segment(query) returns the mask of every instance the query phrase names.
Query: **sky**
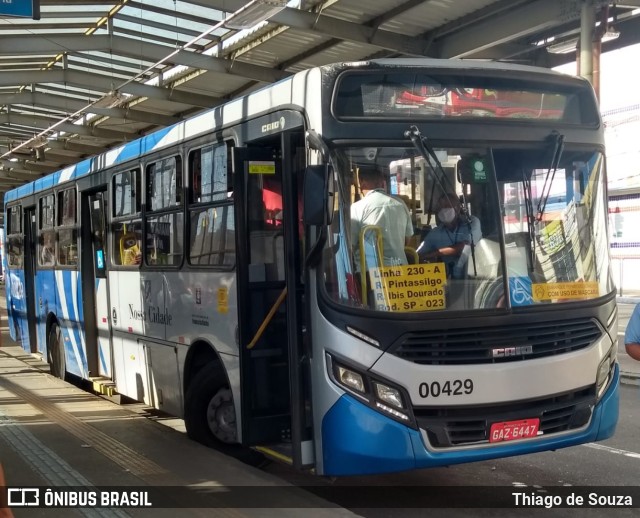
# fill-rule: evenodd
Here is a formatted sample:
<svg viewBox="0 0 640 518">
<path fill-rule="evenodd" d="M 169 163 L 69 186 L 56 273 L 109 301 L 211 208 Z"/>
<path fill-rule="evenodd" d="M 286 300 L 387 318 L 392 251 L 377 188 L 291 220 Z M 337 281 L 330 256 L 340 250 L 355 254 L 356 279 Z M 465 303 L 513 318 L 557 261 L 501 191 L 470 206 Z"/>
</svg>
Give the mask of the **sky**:
<svg viewBox="0 0 640 518">
<path fill-rule="evenodd" d="M 614 194 L 640 191 L 640 122 L 640 66 L 640 43 L 631 46 L 601 54 L 600 101 L 601 111 L 604 115 L 609 193 Z M 576 62 L 555 69 L 565 73 L 576 74 Z M 619 108 L 630 108 L 635 106 L 636 108 L 615 116 L 607 116 L 607 112 Z"/>
<path fill-rule="evenodd" d="M 640 104 L 640 91 L 637 87 L 640 83 L 640 68 L 638 64 L 640 60 L 640 43 L 627 47 L 601 54 L 600 95 L 601 111 L 605 112 L 612 109 Z M 572 75 L 576 73 L 576 62 L 571 63 L 555 69 Z"/>
</svg>

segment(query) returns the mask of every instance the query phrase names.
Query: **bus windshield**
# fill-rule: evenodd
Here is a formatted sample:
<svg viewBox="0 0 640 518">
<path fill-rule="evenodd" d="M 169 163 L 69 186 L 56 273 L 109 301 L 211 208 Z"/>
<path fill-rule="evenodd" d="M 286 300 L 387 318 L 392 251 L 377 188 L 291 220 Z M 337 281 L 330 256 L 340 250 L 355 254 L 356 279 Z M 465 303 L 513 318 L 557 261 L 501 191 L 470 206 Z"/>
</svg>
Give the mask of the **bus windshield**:
<svg viewBox="0 0 640 518">
<path fill-rule="evenodd" d="M 553 149 L 543 146 L 516 149 L 439 147 L 426 157 L 413 147 L 379 147 L 365 146 L 334 149 L 332 158 L 337 174 L 335 213 L 323 257 L 324 286 L 330 299 L 339 304 L 370 311 L 401 312 L 448 311 L 515 307 L 592 299 L 612 292 L 613 286 L 609 273 L 605 220 L 606 207 L 603 187 L 604 161 L 601 151 L 568 146 L 552 160 Z M 378 185 L 366 185 L 372 169 L 379 175 Z"/>
</svg>

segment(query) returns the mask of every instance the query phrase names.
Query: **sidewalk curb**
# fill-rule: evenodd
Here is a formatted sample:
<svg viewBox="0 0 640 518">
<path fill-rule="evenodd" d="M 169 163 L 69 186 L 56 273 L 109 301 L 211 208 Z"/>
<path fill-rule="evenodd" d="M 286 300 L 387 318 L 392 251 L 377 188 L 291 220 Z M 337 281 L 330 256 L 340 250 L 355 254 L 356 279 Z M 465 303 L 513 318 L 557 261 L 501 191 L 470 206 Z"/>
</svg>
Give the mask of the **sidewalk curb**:
<svg viewBox="0 0 640 518">
<path fill-rule="evenodd" d="M 621 297 L 616 297 L 616 303 L 632 304 L 636 304 L 640 303 L 640 297 L 627 297 L 619 296 Z"/>
<path fill-rule="evenodd" d="M 636 373 L 626 372 L 620 371 L 620 383 L 625 385 L 640 386 L 640 374 Z"/>
</svg>

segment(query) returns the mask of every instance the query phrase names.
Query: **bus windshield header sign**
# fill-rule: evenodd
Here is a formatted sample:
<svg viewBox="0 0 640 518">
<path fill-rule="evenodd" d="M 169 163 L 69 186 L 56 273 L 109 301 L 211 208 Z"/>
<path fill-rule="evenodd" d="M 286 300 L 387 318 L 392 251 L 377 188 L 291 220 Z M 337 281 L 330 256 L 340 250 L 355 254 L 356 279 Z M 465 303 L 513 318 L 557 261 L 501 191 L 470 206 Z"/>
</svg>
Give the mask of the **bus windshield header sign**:
<svg viewBox="0 0 640 518">
<path fill-rule="evenodd" d="M 582 93 L 581 88 L 526 82 L 515 79 L 491 78 L 468 76 L 442 75 L 422 73 L 392 72 L 381 73 L 361 72 L 344 74 L 339 80 L 334 101 L 334 114 L 341 119 L 354 117 L 361 118 L 425 119 L 470 118 L 497 119 L 520 119 L 556 121 L 572 124 L 592 123 L 598 120 L 586 120 L 574 107 Z"/>
</svg>

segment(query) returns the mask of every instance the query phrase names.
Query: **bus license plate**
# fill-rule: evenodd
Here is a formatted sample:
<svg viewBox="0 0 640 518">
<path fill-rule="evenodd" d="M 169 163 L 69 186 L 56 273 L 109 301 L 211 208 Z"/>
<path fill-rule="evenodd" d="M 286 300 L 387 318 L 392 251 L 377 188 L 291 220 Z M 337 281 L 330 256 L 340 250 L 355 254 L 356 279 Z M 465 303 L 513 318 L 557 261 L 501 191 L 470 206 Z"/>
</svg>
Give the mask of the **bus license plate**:
<svg viewBox="0 0 640 518">
<path fill-rule="evenodd" d="M 489 443 L 515 440 L 536 437 L 539 427 L 539 418 L 531 418 L 533 419 L 528 419 L 513 421 L 493 423 L 491 426 L 490 430 Z"/>
</svg>

